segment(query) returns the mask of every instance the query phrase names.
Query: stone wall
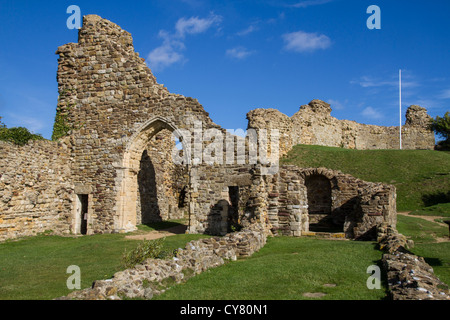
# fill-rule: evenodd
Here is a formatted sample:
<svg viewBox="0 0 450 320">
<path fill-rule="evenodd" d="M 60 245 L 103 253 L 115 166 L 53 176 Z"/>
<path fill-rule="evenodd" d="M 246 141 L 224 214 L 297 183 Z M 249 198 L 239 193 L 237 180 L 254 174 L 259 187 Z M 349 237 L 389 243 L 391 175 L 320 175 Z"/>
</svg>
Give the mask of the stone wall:
<svg viewBox="0 0 450 320">
<path fill-rule="evenodd" d="M 65 143 L 58 143 L 42 140 L 44 141 L 32 141 L 24 146 L 17 146 L 11 143 L 0 141 L 0 200 L 0 240 L 10 239 L 25 236 L 35 235 L 41 232 L 52 230 L 56 232 L 66 234 L 71 232 L 72 218 L 71 211 L 73 199 L 73 187 L 70 177 L 70 151 Z"/>
<path fill-rule="evenodd" d="M 416 256 L 408 250 L 413 246 L 413 242 L 394 229 L 382 223 L 378 228 L 378 241 L 382 250 L 385 251 L 382 258 L 383 267 L 386 274 L 391 299 L 396 300 L 450 300 L 450 291 L 448 286 L 444 283 L 435 275 L 432 267 L 427 263 L 423 257 Z"/>
<path fill-rule="evenodd" d="M 399 127 L 386 127 L 362 124 L 347 120 L 339 120 L 331 116 L 331 105 L 321 100 L 312 100 L 309 104 L 301 106 L 299 110 L 291 118 L 274 109 L 254 109 L 247 114 L 248 128 L 259 129 L 279 128 L 282 142 L 280 146 L 280 154 L 284 156 L 295 144 L 318 145 L 356 149 L 399 149 Z M 435 144 L 434 132 L 428 128 L 428 124 L 431 119 L 425 108 L 413 105 L 406 110 L 406 121 L 402 129 L 402 149 L 433 149 Z"/>
<path fill-rule="evenodd" d="M 203 129 L 218 128 L 196 99 L 170 93 L 163 85 L 158 84 L 145 62 L 134 49 L 131 35 L 112 22 L 95 15 L 88 15 L 83 18 L 83 26 L 79 31 L 78 43 L 72 43 L 58 47 L 59 63 L 57 76 L 60 95 L 57 110 L 73 128 L 69 134 L 73 137 L 72 156 L 72 178 L 76 188 L 75 193 L 89 193 L 89 221 L 87 234 L 132 231 L 141 217 L 139 213 L 141 207 L 138 180 L 142 156 L 145 150 L 153 160 L 158 188 L 158 199 L 161 218 L 178 217 L 183 214 L 176 205 L 178 191 L 168 182 L 168 178 L 177 172 L 183 171 L 166 162 L 167 145 L 163 143 L 151 144 L 152 139 L 164 130 L 178 135 L 181 129 L 191 130 L 198 123 Z"/>
<path fill-rule="evenodd" d="M 180 283 L 211 268 L 222 265 L 228 260 L 235 260 L 240 257 L 247 257 L 258 251 L 265 245 L 267 235 L 263 227 L 254 223 L 250 228 L 218 238 L 210 238 L 192 241 L 186 244 L 185 249 L 179 249 L 174 259 L 148 259 L 133 268 L 115 273 L 112 279 L 96 281 L 91 288 L 73 292 L 64 297 L 58 298 L 60 300 L 118 300 L 124 298 L 137 298 L 150 299 L 155 295 L 164 292 L 171 284 Z"/>
<path fill-rule="evenodd" d="M 319 231 L 338 232 L 345 233 L 345 237 L 363 240 L 369 240 L 376 239 L 376 226 L 384 222 L 393 227 L 396 225 L 396 191 L 394 186 L 375 183 L 366 182 L 344 173 L 324 168 L 299 168 L 295 166 L 281 166 L 278 174 L 266 178 L 265 185 L 267 192 L 267 217 L 273 232 L 277 232 L 285 235 L 300 236 L 305 232 L 311 231 L 314 225 Z M 329 193 L 321 195 L 319 206 L 313 202 L 317 200 L 317 195 L 312 198 L 308 188 L 312 188 L 318 181 L 322 184 L 318 187 L 324 189 L 322 185 L 323 181 L 328 182 L 329 186 Z M 311 184 L 306 183 L 310 178 L 314 178 Z M 329 208 L 323 208 L 324 204 L 328 204 Z M 319 192 L 315 188 L 313 192 Z"/>
<path fill-rule="evenodd" d="M 250 188 L 252 181 L 251 166 L 235 165 L 216 165 L 214 166 L 202 166 L 191 168 L 190 199 L 191 214 L 189 224 L 189 232 L 194 233 L 205 233 L 219 235 L 223 235 L 238 227 L 246 217 L 250 219 L 248 211 L 248 203 L 250 195 Z"/>
</svg>

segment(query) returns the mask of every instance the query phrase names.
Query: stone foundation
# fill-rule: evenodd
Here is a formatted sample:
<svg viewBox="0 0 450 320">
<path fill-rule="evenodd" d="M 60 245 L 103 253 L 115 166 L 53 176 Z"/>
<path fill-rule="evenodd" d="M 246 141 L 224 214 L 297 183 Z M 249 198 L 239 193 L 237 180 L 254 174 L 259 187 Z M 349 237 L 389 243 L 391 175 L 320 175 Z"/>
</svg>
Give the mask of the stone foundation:
<svg viewBox="0 0 450 320">
<path fill-rule="evenodd" d="M 253 224 L 250 228 L 218 238 L 211 238 L 198 240 L 187 243 L 184 249 L 178 251 L 175 258 L 169 260 L 153 259 L 148 259 L 141 264 L 137 265 L 133 268 L 117 272 L 112 279 L 96 281 L 91 288 L 73 292 L 65 297 L 57 298 L 61 300 L 119 300 L 123 298 L 137 298 L 150 299 L 155 295 L 164 292 L 171 283 L 179 283 L 185 281 L 189 278 L 212 268 L 222 265 L 228 260 L 235 260 L 239 257 L 248 257 L 265 245 L 267 236 L 263 227 Z"/>
</svg>

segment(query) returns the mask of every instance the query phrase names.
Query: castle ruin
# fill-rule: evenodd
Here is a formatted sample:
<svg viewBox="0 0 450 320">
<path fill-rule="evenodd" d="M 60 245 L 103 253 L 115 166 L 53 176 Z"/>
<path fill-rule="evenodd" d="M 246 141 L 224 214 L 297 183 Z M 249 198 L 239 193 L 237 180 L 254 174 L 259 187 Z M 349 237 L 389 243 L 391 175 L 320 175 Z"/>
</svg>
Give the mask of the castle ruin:
<svg viewBox="0 0 450 320">
<path fill-rule="evenodd" d="M 84 16 L 77 43 L 69 43 L 58 48 L 59 61 L 57 75 L 59 95 L 56 115 L 71 131 L 57 141 L 33 141 L 22 147 L 0 141 L 0 240 L 32 235 L 49 230 L 61 235 L 129 232 L 135 230 L 137 225 L 160 220 L 188 218 L 188 232 L 224 235 L 239 226 L 257 222 L 265 226 L 268 232 L 299 236 L 313 230 L 332 230 L 354 239 L 372 239 L 375 235 L 375 228 L 382 223 L 396 227 L 396 191 L 394 186 L 362 181 L 344 173 L 323 168 L 299 168 L 295 166 L 280 166 L 268 174 L 268 163 L 252 162 L 241 154 L 213 149 L 214 159 L 234 161 L 192 162 L 192 147 L 209 148 L 213 139 L 199 144 L 194 138 L 206 132 L 219 132 L 234 146 L 243 139 L 247 155 L 251 147 L 247 139 L 232 135 L 211 120 L 208 114 L 196 99 L 171 93 L 157 81 L 143 59 L 135 52 L 131 35 L 112 22 L 95 15 Z M 284 155 L 296 144 L 315 144 L 361 149 L 397 148 L 398 142 L 398 128 L 370 126 L 330 117 L 330 105 L 319 100 L 314 100 L 290 118 L 274 109 L 256 109 L 248 113 L 248 129 L 279 129 L 280 155 Z M 423 108 L 411 107 L 408 111 L 406 124 L 403 129 L 405 149 L 431 149 L 434 145 L 434 137 L 424 124 L 428 116 Z M 184 162 L 173 161 L 174 137 L 181 143 Z"/>
</svg>

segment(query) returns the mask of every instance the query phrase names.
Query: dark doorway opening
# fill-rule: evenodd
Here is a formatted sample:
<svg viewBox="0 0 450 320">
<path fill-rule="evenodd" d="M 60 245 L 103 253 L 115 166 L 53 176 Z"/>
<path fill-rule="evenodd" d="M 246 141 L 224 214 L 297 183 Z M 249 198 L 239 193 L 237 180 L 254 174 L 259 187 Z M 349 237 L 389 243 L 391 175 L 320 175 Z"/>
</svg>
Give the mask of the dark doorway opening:
<svg viewBox="0 0 450 320">
<path fill-rule="evenodd" d="M 78 197 L 80 205 L 80 234 L 85 235 L 87 234 L 87 230 L 88 212 L 88 195 L 86 194 L 80 194 L 82 195 L 78 195 Z"/>
<path fill-rule="evenodd" d="M 305 183 L 307 190 L 309 225 L 309 230 L 317 232 L 342 232 L 342 227 L 338 226 L 333 223 L 332 214 L 331 184 L 329 179 L 322 175 L 312 175 L 305 178 Z"/>
<path fill-rule="evenodd" d="M 137 179 L 138 179 L 138 193 L 139 191 L 137 210 L 137 224 L 147 224 L 153 222 L 161 221 L 160 210 L 158 202 L 155 168 L 146 149 L 142 154 L 140 164 L 140 168 Z"/>
</svg>

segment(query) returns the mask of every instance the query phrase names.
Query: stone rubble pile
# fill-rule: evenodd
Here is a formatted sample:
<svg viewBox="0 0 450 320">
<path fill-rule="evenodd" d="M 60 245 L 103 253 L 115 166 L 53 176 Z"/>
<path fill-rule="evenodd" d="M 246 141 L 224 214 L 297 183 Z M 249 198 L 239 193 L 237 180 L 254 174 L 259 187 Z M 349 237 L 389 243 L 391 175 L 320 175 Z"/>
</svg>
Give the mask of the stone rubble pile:
<svg viewBox="0 0 450 320">
<path fill-rule="evenodd" d="M 378 231 L 378 240 L 381 249 L 386 252 L 383 256 L 382 260 L 383 266 L 387 274 L 387 280 L 392 300 L 450 300 L 450 294 L 449 287 L 438 278 L 434 273 L 433 269 L 424 259 L 411 253 L 408 249 L 412 248 L 412 241 L 406 239 L 406 237 L 391 227 L 382 226 Z"/>
<path fill-rule="evenodd" d="M 148 259 L 132 268 L 115 273 L 112 279 L 95 281 L 93 287 L 73 292 L 64 297 L 57 298 L 57 300 L 120 300 L 124 298 L 137 298 L 150 299 L 155 295 L 164 292 L 170 285 L 182 282 L 193 276 L 201 273 L 211 268 L 222 265 L 228 260 L 235 260 L 239 257 L 250 256 L 265 245 L 267 236 L 263 226 L 255 224 L 239 232 L 228 234 L 222 237 L 207 238 L 188 242 L 184 249 L 179 249 L 174 259 Z"/>
</svg>

